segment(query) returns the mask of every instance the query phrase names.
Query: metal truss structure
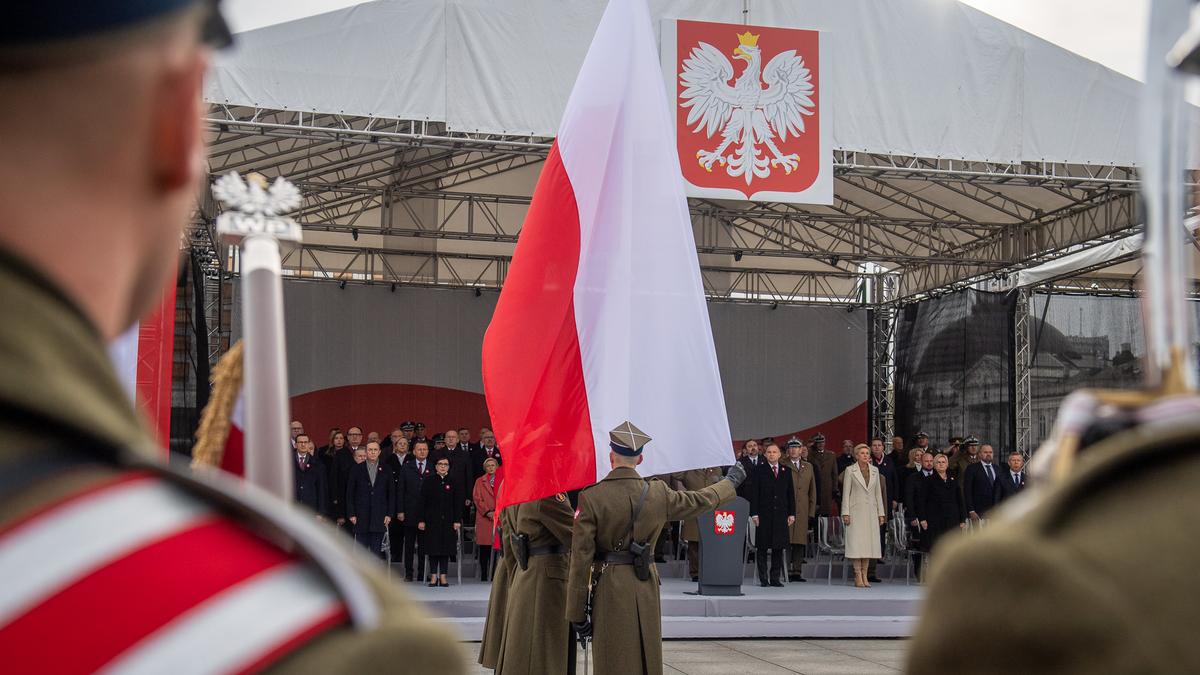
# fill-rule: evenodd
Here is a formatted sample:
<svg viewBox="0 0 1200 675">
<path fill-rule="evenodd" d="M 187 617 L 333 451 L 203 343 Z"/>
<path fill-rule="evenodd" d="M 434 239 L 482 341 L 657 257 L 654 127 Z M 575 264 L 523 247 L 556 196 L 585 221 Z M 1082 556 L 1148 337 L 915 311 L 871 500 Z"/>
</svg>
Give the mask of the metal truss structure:
<svg viewBox="0 0 1200 675">
<path fill-rule="evenodd" d="M 714 298 L 775 302 L 864 304 L 857 291 L 865 281 L 862 265 L 876 264 L 898 278 L 894 302 L 907 302 L 1017 270 L 1135 231 L 1137 223 L 1136 177 L 1132 169 L 1037 162 L 1009 164 L 838 151 L 834 155 L 835 201 L 829 206 L 690 200 L 697 245 Z M 287 176 L 307 194 L 298 218 L 307 232 L 317 233 L 304 253 L 289 259 L 299 277 L 305 260 L 318 271 L 343 270 L 369 275 L 357 281 L 455 286 L 503 283 L 503 271 L 521 227 L 538 168 L 553 139 L 461 132 L 430 120 L 396 120 L 216 105 L 209 113 L 210 169 L 214 175 L 233 170 Z M 396 256 L 427 256 L 420 276 L 381 263 Z"/>
<path fill-rule="evenodd" d="M 1032 294 L 1029 289 L 1019 289 L 1015 308 L 1014 327 L 1014 363 L 1015 385 L 1014 399 L 1015 445 L 1014 450 L 1028 457 L 1033 450 L 1031 446 L 1032 420 L 1032 392 L 1031 388 L 1032 352 L 1031 310 L 1030 301 Z"/>
<path fill-rule="evenodd" d="M 896 277 L 889 275 L 879 275 L 871 286 L 873 307 L 869 329 L 870 369 L 870 423 L 872 436 L 882 438 L 887 445 L 895 432 L 895 389 L 896 307 L 893 300 L 896 290 Z"/>
</svg>

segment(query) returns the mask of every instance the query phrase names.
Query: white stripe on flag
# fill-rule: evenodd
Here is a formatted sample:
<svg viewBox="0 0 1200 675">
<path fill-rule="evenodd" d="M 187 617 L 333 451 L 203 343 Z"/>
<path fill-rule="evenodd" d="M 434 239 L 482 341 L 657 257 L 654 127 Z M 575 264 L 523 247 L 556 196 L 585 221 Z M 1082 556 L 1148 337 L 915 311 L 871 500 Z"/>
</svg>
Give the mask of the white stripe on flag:
<svg viewBox="0 0 1200 675">
<path fill-rule="evenodd" d="M 21 526 L 0 540 L 0 608 L 0 626 L 4 625 L 33 603 L 60 590 L 82 576 L 144 545 L 197 522 L 210 509 L 167 484 L 147 478 L 112 487 L 80 499 Z"/>
<path fill-rule="evenodd" d="M 289 563 L 249 579 L 212 598 L 153 633 L 109 664 L 102 672 L 128 675 L 169 673 L 175 675 L 231 672 L 248 666 L 338 609 L 341 602 L 333 589 L 306 563 Z"/>
</svg>

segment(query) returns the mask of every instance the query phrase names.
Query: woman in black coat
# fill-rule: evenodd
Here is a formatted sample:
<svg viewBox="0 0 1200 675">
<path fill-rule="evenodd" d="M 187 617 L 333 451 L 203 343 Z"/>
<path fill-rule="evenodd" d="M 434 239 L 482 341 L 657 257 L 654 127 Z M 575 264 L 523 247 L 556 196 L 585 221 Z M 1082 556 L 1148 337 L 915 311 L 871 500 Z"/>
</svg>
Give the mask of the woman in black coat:
<svg viewBox="0 0 1200 675">
<path fill-rule="evenodd" d="M 921 545 L 923 551 L 929 552 L 941 536 L 953 530 L 965 528 L 966 513 L 962 495 L 957 482 L 948 472 L 948 460 L 945 454 L 938 454 L 934 461 L 934 472 L 926 480 L 923 491 L 923 503 L 920 512 L 920 525 L 922 530 Z"/>
<path fill-rule="evenodd" d="M 448 458 L 440 456 L 435 465 L 435 474 L 426 478 L 421 487 L 421 520 L 418 524 L 418 529 L 421 533 L 420 549 L 430 559 L 430 586 L 448 587 L 447 575 L 449 558 L 456 553 L 457 543 L 456 533 L 461 527 L 462 504 L 464 499 L 457 481 L 449 475 L 450 463 Z"/>
</svg>

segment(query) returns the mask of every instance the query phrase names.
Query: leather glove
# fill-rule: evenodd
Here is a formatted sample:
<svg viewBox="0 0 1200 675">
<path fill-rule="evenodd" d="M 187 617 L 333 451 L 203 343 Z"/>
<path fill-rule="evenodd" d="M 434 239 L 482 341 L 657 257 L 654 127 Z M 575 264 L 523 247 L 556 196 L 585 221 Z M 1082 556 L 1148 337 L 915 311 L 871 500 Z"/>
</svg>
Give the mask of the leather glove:
<svg viewBox="0 0 1200 675">
<path fill-rule="evenodd" d="M 572 626 L 580 639 L 587 639 L 592 637 L 593 631 L 593 627 L 590 618 L 586 618 L 581 622 L 572 622 Z"/>
<path fill-rule="evenodd" d="M 739 461 L 731 466 L 725 478 L 731 482 L 735 488 L 739 487 L 745 480 L 747 476 L 745 468 Z"/>
</svg>

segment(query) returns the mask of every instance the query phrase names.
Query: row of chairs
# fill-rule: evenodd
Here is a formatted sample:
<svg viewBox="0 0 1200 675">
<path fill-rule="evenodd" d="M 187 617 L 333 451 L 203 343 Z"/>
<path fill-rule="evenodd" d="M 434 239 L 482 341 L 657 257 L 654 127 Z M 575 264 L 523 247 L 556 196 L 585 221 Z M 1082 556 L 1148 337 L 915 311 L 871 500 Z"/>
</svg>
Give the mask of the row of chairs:
<svg viewBox="0 0 1200 675">
<path fill-rule="evenodd" d="M 913 555 L 926 555 L 913 548 L 903 507 L 902 505 L 895 510 L 887 523 L 883 553 L 884 560 L 890 563 L 891 570 L 889 580 L 894 579 L 897 564 L 903 564 L 905 569 L 905 584 L 910 584 L 913 578 Z M 822 558 L 828 558 L 827 583 L 832 584 L 832 572 L 835 564 L 840 558 L 843 580 L 848 579 L 849 562 L 845 555 L 845 533 L 841 518 L 834 516 L 823 516 L 817 518 L 816 556 L 815 561 L 819 567 Z"/>
</svg>

